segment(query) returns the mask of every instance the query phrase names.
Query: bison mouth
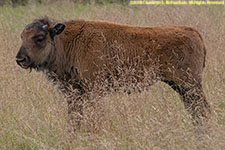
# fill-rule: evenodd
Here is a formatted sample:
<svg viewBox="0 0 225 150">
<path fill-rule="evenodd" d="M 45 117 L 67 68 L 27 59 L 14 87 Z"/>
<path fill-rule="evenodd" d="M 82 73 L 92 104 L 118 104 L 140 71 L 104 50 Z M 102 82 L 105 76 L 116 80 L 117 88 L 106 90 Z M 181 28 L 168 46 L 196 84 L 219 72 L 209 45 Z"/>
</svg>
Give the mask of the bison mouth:
<svg viewBox="0 0 225 150">
<path fill-rule="evenodd" d="M 26 69 L 30 68 L 31 64 L 30 62 L 27 62 L 25 58 L 16 58 L 16 61 L 19 66 L 24 69 Z"/>
<path fill-rule="evenodd" d="M 19 64 L 18 64 L 21 68 L 26 69 L 30 68 L 29 67 L 29 65 Z"/>
<path fill-rule="evenodd" d="M 30 69 L 30 73 L 32 70 L 33 69 L 37 71 L 41 71 L 48 70 L 49 64 L 50 66 L 50 60 L 49 62 L 51 55 L 50 53 L 49 55 L 45 61 L 40 63 L 37 63 L 30 58 L 30 57 L 26 55 L 22 55 L 19 53 L 18 55 L 17 53 L 16 60 L 17 63 L 21 68 L 26 69 Z"/>
<path fill-rule="evenodd" d="M 16 61 L 19 66 L 24 69 L 30 69 L 30 73 L 32 70 L 32 69 L 36 69 L 34 70 L 39 71 L 42 65 L 36 65 L 35 63 L 31 62 L 25 62 L 24 60 L 16 58 Z"/>
</svg>

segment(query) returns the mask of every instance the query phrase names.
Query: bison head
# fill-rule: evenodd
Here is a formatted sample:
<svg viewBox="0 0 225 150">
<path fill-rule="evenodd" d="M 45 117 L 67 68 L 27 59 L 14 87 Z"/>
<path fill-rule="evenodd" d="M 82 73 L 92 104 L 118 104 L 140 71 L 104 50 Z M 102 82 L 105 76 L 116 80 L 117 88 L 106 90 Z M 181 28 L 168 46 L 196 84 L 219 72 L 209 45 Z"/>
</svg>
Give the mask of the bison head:
<svg viewBox="0 0 225 150">
<path fill-rule="evenodd" d="M 43 67 L 49 63 L 49 58 L 51 54 L 54 49 L 54 37 L 59 34 L 64 30 L 65 26 L 65 25 L 60 23 L 56 24 L 52 23 L 48 18 L 46 18 L 42 19 L 35 20 L 30 24 L 26 24 L 25 28 L 21 34 L 22 44 L 16 57 L 16 61 L 18 65 L 25 69 L 31 68 L 29 69 L 35 68 L 37 69 Z"/>
</svg>

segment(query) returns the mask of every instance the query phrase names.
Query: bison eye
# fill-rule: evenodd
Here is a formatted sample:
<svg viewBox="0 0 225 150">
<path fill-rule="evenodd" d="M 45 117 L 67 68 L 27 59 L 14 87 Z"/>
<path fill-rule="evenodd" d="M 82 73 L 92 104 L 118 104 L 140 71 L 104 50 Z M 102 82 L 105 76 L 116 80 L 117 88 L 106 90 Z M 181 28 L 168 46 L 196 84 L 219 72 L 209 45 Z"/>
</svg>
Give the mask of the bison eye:
<svg viewBox="0 0 225 150">
<path fill-rule="evenodd" d="M 44 41 L 44 37 L 41 37 L 39 38 L 35 41 L 40 42 Z"/>
<path fill-rule="evenodd" d="M 42 44 L 45 39 L 45 37 L 43 36 L 39 36 L 34 38 L 35 43 L 39 45 Z"/>
</svg>

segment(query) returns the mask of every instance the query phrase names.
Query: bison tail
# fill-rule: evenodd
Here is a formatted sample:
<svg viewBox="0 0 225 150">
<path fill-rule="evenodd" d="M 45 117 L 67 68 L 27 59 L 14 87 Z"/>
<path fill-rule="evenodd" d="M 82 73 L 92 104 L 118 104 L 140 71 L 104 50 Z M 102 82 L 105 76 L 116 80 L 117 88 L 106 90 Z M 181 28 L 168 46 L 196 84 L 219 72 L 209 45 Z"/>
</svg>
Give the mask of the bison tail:
<svg viewBox="0 0 225 150">
<path fill-rule="evenodd" d="M 200 38 L 203 45 L 203 56 L 204 54 L 203 58 L 204 56 L 203 68 L 205 68 L 206 56 L 206 48 L 202 37 L 200 33 L 196 30 L 194 30 L 198 35 Z"/>
<path fill-rule="evenodd" d="M 203 58 L 204 56 L 203 68 L 205 68 L 206 56 L 206 49 L 203 39 L 201 35 L 198 31 L 194 29 L 194 30 L 198 35 L 200 38 L 203 45 L 203 56 L 204 54 Z"/>
<path fill-rule="evenodd" d="M 204 44 L 204 57 L 203 68 L 205 68 L 206 56 L 206 49 Z"/>
<path fill-rule="evenodd" d="M 201 40 L 201 41 L 203 45 L 203 53 L 204 57 L 203 68 L 205 68 L 206 56 L 206 50 L 204 42 L 202 37 L 200 33 L 195 29 L 191 27 L 185 27 L 185 30 L 190 31 L 194 31 L 196 34 L 197 32 L 197 34 Z"/>
</svg>

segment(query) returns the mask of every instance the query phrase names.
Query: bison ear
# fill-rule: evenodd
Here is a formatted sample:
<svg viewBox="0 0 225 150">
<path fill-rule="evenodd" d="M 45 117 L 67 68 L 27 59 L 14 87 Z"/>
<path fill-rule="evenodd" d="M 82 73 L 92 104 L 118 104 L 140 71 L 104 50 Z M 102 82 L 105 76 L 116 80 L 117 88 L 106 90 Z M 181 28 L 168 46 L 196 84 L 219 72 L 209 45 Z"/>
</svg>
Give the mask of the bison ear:
<svg viewBox="0 0 225 150">
<path fill-rule="evenodd" d="M 53 38 L 54 36 L 59 34 L 62 33 L 65 28 L 65 25 L 60 23 L 57 24 L 52 28 L 50 30 L 51 37 Z"/>
</svg>

